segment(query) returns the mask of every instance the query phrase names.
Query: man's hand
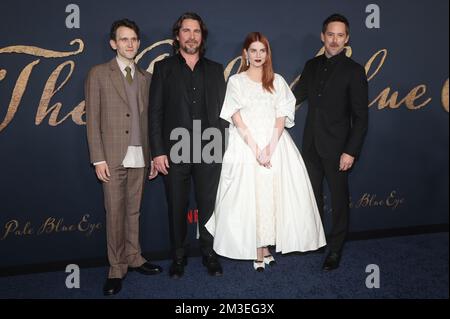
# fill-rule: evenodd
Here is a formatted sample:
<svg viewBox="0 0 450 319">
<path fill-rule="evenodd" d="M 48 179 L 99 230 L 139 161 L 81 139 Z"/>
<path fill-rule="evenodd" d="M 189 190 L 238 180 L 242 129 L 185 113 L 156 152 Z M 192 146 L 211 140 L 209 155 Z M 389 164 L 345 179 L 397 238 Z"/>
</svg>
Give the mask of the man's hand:
<svg viewBox="0 0 450 319">
<path fill-rule="evenodd" d="M 155 161 L 151 161 L 150 172 L 148 177 L 150 181 L 151 180 L 154 179 L 158 174 L 158 172 L 155 167 L 154 162 Z"/>
<path fill-rule="evenodd" d="M 161 155 L 159 156 L 158 156 L 153 159 L 154 165 L 158 173 L 159 172 L 163 174 L 163 175 L 167 175 L 168 174 L 168 170 L 166 169 L 170 168 L 168 158 L 166 155 Z"/>
<path fill-rule="evenodd" d="M 98 179 L 103 182 L 107 183 L 110 179 L 109 180 L 110 174 L 109 169 L 107 163 L 105 162 L 106 163 L 102 163 L 95 165 L 95 171 Z"/>
<path fill-rule="evenodd" d="M 352 167 L 355 158 L 349 154 L 343 153 L 340 158 L 340 165 L 339 170 L 342 171 L 346 171 Z"/>
</svg>

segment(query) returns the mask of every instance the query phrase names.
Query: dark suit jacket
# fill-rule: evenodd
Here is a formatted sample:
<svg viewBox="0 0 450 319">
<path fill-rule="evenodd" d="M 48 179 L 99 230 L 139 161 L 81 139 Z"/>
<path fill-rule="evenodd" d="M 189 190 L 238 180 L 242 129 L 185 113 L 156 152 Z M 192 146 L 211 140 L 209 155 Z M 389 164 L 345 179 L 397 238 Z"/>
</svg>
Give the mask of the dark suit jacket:
<svg viewBox="0 0 450 319">
<path fill-rule="evenodd" d="M 123 81 L 123 77 L 115 57 L 110 62 L 93 67 L 88 74 L 85 84 L 87 135 L 91 161 L 92 163 L 106 161 L 110 168 L 119 166 L 122 162 L 126 154 L 130 142 L 131 134 L 131 121 L 129 105 Z M 151 75 L 137 66 L 135 75 L 139 80 L 139 91 L 138 102 L 140 114 L 140 126 L 144 159 L 147 167 L 149 164 L 150 152 L 149 148 L 148 131 L 148 92 L 151 80 Z"/>
<path fill-rule="evenodd" d="M 364 68 L 353 60 L 345 56 L 345 50 L 336 58 L 336 64 L 332 73 L 322 89 L 319 83 L 318 75 L 323 62 L 324 56 L 319 56 L 307 61 L 300 79 L 293 91 L 298 104 L 307 99 L 309 104 L 303 139 L 303 151 L 308 152 L 314 142 L 320 156 L 324 158 L 338 158 L 343 152 L 358 158 L 368 127 L 368 84 Z"/>
<path fill-rule="evenodd" d="M 186 85 L 182 79 L 180 60 L 176 55 L 155 63 L 150 90 L 149 104 L 150 110 L 150 143 L 153 157 L 170 154 L 170 149 L 176 141 L 170 141 L 170 134 L 173 129 L 180 127 L 189 129 L 192 128 L 192 118 L 189 112 L 189 108 L 188 93 Z M 226 87 L 224 76 L 223 66 L 203 57 L 204 69 L 205 97 L 207 114 L 209 127 L 214 127 L 219 129 L 223 132 L 226 125 L 224 121 L 220 119 L 219 115 L 223 104 Z M 204 128 L 204 122 L 201 127 Z"/>
</svg>

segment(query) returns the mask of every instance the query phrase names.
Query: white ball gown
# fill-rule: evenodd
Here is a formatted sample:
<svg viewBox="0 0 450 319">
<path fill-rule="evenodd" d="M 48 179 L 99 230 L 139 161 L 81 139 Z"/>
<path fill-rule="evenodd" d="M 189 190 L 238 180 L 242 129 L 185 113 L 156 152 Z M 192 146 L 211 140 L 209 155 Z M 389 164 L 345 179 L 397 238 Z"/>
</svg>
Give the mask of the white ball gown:
<svg viewBox="0 0 450 319">
<path fill-rule="evenodd" d="M 296 100 L 284 79 L 275 73 L 274 86 L 276 91 L 272 94 L 262 89 L 262 84 L 253 81 L 243 72 L 229 78 L 224 104 L 220 116 L 230 123 L 228 146 L 225 151 L 214 211 L 212 216 L 205 226 L 214 237 L 214 249 L 219 255 L 235 259 L 257 260 L 256 252 L 258 247 L 275 245 L 277 252 L 284 253 L 315 250 L 326 245 L 325 235 L 309 177 L 300 153 L 288 132 L 283 131 L 271 160 L 272 167 L 268 169 L 259 165 L 250 149 L 239 134 L 231 119 L 232 115 L 238 111 L 261 150 L 270 142 L 275 125 L 276 118 L 286 116 L 286 128 L 294 127 L 295 105 Z"/>
</svg>

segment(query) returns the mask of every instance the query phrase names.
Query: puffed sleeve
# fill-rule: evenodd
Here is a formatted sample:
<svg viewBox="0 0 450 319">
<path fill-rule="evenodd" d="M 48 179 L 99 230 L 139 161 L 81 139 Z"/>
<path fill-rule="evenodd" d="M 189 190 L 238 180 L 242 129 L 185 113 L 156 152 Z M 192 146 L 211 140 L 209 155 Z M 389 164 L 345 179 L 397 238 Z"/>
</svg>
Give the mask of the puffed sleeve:
<svg viewBox="0 0 450 319">
<path fill-rule="evenodd" d="M 220 115 L 220 119 L 221 118 L 233 124 L 231 117 L 238 111 L 242 108 L 242 103 L 240 100 L 240 95 L 239 84 L 235 76 L 229 78 L 226 91 L 224 102 Z"/>
<path fill-rule="evenodd" d="M 276 90 L 276 106 L 275 104 L 276 112 L 276 118 L 282 117 L 286 117 L 285 126 L 287 128 L 292 128 L 295 124 L 294 120 L 295 118 L 295 109 L 296 99 L 294 95 L 286 82 L 282 76 L 276 75 L 276 80 L 275 78 L 276 84 L 275 86 Z"/>
</svg>

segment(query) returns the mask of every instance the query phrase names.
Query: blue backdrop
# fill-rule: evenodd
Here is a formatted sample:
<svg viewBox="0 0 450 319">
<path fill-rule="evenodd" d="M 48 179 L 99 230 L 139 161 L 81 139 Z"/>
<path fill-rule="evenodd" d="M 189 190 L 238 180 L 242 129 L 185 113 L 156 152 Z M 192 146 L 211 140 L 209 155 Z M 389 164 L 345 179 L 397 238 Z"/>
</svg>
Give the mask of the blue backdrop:
<svg viewBox="0 0 450 319">
<path fill-rule="evenodd" d="M 207 56 L 228 66 L 231 61 L 240 55 L 241 44 L 248 31 L 262 31 L 271 40 L 275 70 L 291 83 L 301 74 L 304 63 L 321 49 L 320 32 L 323 19 L 336 11 L 345 15 L 350 20 L 352 57 L 366 67 L 370 81 L 369 130 L 361 157 L 351 175 L 351 232 L 448 223 L 448 158 L 448 56 L 449 4 L 448 0 L 376 1 L 380 11 L 379 28 L 368 28 L 365 19 L 373 13 L 365 11 L 371 1 L 302 1 L 294 0 L 272 1 L 261 0 L 235 1 L 168 0 L 164 1 L 98 1 L 76 0 L 80 13 L 80 28 L 66 28 L 66 7 L 73 2 L 50 0 L 43 1 L 5 0 L 0 2 L 0 250 L 0 267 L 106 256 L 106 247 L 102 190 L 89 163 L 83 111 L 84 107 L 83 83 L 88 70 L 94 65 L 108 61 L 115 55 L 108 46 L 108 35 L 111 22 L 126 16 L 140 24 L 142 35 L 140 53 L 155 44 L 170 38 L 172 24 L 183 11 L 195 11 L 203 17 L 210 31 Z M 141 239 L 143 251 L 151 253 L 167 252 L 169 248 L 168 221 L 162 179 L 146 184 L 141 220 Z M 142 55 L 138 64 L 151 72 L 153 61 L 172 51 L 170 45 L 163 42 Z M 300 146 L 307 107 L 305 103 L 296 112 L 296 126 L 289 131 Z M 196 224 L 190 224 L 190 240 L 195 244 Z M 239 62 L 230 70 L 231 74 L 236 72 Z"/>
</svg>

